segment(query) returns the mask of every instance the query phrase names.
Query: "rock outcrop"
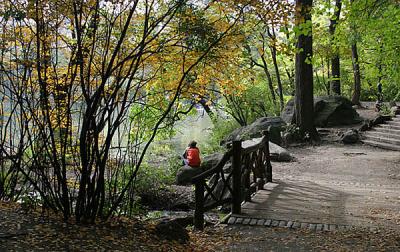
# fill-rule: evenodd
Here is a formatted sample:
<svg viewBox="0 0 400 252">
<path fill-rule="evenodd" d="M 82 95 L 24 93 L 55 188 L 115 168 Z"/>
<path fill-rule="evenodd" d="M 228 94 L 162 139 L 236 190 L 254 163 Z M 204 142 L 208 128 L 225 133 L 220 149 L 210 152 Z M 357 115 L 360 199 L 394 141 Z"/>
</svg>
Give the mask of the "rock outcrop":
<svg viewBox="0 0 400 252">
<path fill-rule="evenodd" d="M 353 129 L 346 131 L 341 137 L 341 141 L 346 144 L 352 144 L 356 143 L 360 140 L 360 136 L 358 131 Z"/>
<path fill-rule="evenodd" d="M 349 125 L 358 123 L 363 121 L 358 114 L 352 106 L 351 101 L 344 97 L 340 96 L 326 96 L 324 97 L 315 97 L 314 102 L 314 114 L 315 112 L 314 122 L 317 127 L 323 127 L 339 125 Z M 287 104 L 282 114 L 282 119 L 287 123 L 294 123 L 294 98 L 287 103 Z"/>
<path fill-rule="evenodd" d="M 178 171 L 176 175 L 176 179 L 175 183 L 178 185 L 187 185 L 191 184 L 192 178 L 200 174 L 205 171 L 202 167 L 192 167 L 185 165 L 178 170 Z"/>
<path fill-rule="evenodd" d="M 187 229 L 186 231 L 186 226 L 191 225 L 192 223 L 193 217 L 188 217 L 184 218 L 164 218 L 158 221 L 158 222 L 155 226 L 155 231 L 156 235 L 162 239 L 173 241 L 176 241 L 180 243 L 184 244 L 188 242 L 190 238 Z"/>
<path fill-rule="evenodd" d="M 251 124 L 247 126 L 241 127 L 235 130 L 224 139 L 221 143 L 221 145 L 225 144 L 233 140 L 248 140 L 253 138 L 262 137 L 262 131 L 265 130 L 270 129 L 269 133 L 270 141 L 280 145 L 281 141 L 281 132 L 286 124 L 281 117 L 263 117 L 259 118 Z"/>
</svg>

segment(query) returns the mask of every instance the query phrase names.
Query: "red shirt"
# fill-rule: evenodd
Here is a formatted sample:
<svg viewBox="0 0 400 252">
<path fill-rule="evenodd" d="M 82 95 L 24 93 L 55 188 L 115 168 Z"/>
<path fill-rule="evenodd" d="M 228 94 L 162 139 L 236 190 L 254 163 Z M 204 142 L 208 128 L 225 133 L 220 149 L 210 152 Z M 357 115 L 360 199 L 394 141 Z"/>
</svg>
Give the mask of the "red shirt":
<svg viewBox="0 0 400 252">
<path fill-rule="evenodd" d="M 196 167 L 200 166 L 200 162 L 201 164 L 199 149 L 197 147 L 193 148 L 192 147 L 188 149 L 187 149 L 186 153 L 188 162 L 188 165 L 192 167 Z"/>
</svg>

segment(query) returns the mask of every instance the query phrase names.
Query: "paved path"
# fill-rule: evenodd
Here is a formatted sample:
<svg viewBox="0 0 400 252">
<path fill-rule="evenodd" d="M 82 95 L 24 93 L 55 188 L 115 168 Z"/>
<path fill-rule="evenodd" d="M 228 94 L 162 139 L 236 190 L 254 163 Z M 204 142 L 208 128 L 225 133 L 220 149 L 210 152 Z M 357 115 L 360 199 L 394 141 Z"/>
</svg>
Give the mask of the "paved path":
<svg viewBox="0 0 400 252">
<path fill-rule="evenodd" d="M 336 144 L 291 150 L 298 160 L 288 163 L 273 163 L 274 183 L 266 184 L 265 189 L 257 192 L 252 201 L 244 204 L 242 208 L 242 215 L 231 219 L 230 223 L 239 222 L 247 224 L 262 225 L 301 227 L 326 230 L 352 226 L 365 227 L 382 227 L 398 229 L 400 225 L 400 152 L 388 151 L 362 145 L 348 146 Z"/>
</svg>

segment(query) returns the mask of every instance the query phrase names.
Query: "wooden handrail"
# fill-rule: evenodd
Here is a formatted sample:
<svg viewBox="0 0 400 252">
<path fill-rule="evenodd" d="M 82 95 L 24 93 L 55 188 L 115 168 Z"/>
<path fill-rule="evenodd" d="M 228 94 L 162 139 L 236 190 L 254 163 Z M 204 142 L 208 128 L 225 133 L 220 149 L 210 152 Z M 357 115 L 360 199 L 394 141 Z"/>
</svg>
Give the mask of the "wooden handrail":
<svg viewBox="0 0 400 252">
<path fill-rule="evenodd" d="M 234 141 L 230 143 L 230 148 L 223 156 L 215 166 L 191 179 L 195 187 L 195 206 L 196 204 L 194 224 L 196 229 L 203 229 L 204 221 L 204 212 L 213 207 L 226 203 L 231 203 L 231 212 L 234 214 L 241 214 L 241 204 L 243 199 L 247 201 L 251 200 L 251 194 L 258 189 L 263 189 L 265 182 L 264 178 L 268 182 L 272 182 L 272 167 L 270 162 L 269 143 L 269 131 L 263 131 L 263 137 L 245 141 Z M 226 172 L 222 169 L 231 158 L 232 168 L 226 179 L 222 179 L 223 189 L 221 195 L 215 194 L 214 190 L 219 182 L 219 177 L 224 178 Z M 205 180 L 215 174 L 217 174 L 211 186 Z M 224 198 L 224 190 L 228 188 L 231 192 L 231 198 Z M 210 198 L 213 201 L 209 202 Z"/>
<path fill-rule="evenodd" d="M 218 172 L 222 169 L 232 155 L 232 149 L 227 151 L 216 165 L 212 168 L 192 178 L 192 183 L 195 184 L 204 179 Z"/>
<path fill-rule="evenodd" d="M 260 138 L 254 138 L 256 139 L 249 140 L 242 142 L 242 146 L 247 144 L 245 143 L 247 142 L 251 142 L 258 141 L 260 142 L 257 142 L 252 145 L 247 146 L 242 148 L 242 152 L 243 154 L 247 154 L 253 152 L 257 150 L 268 141 L 268 137 L 264 136 Z"/>
</svg>

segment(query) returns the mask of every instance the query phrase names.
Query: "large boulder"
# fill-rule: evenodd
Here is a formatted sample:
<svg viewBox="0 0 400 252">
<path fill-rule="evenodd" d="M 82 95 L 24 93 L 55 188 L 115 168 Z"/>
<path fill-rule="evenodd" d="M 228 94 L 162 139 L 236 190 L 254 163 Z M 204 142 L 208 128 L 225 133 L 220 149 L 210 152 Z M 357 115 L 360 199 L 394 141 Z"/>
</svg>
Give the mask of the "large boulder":
<svg viewBox="0 0 400 252">
<path fill-rule="evenodd" d="M 202 167 L 191 167 L 187 165 L 184 165 L 178 170 L 176 175 L 176 179 L 175 183 L 178 185 L 186 185 L 191 184 L 192 178 L 200 174 L 205 171 Z"/>
<path fill-rule="evenodd" d="M 222 158 L 224 154 L 218 153 L 213 153 L 215 154 L 208 155 L 203 158 L 202 159 L 201 166 L 199 167 L 191 167 L 186 165 L 181 167 L 177 172 L 176 177 L 176 181 L 175 181 L 177 185 L 186 185 L 191 184 L 191 182 L 192 178 L 200 174 L 205 171 L 210 169 L 216 165 Z"/>
<path fill-rule="evenodd" d="M 371 128 L 372 127 L 377 125 L 385 123 L 387 121 L 391 120 L 391 116 L 389 115 L 380 115 L 376 116 L 370 123 Z"/>
<path fill-rule="evenodd" d="M 361 126 L 360 126 L 358 130 L 362 132 L 365 131 L 369 130 L 371 127 L 371 121 L 367 119 L 368 120 L 364 120 L 364 121 Z"/>
<path fill-rule="evenodd" d="M 190 238 L 187 229 L 186 231 L 186 226 L 191 225 L 192 223 L 193 217 L 189 216 L 191 217 L 179 218 L 164 218 L 159 221 L 158 222 L 155 226 L 155 231 L 156 235 L 162 239 L 173 241 L 176 241 L 180 243 L 184 244 L 188 242 Z"/>
<path fill-rule="evenodd" d="M 286 124 L 280 117 L 262 117 L 259 118 L 251 124 L 247 126 L 241 127 L 236 129 L 223 140 L 220 145 L 222 145 L 233 140 L 248 140 L 253 138 L 262 137 L 262 131 L 265 130 L 270 129 L 269 136 L 271 141 L 280 145 L 281 141 L 281 135 L 280 133 Z"/>
<path fill-rule="evenodd" d="M 153 189 L 147 190 L 141 190 L 138 195 L 140 199 L 140 205 L 153 210 L 158 210 L 181 211 L 189 211 L 193 209 L 195 205 L 194 198 L 194 193 L 190 187 L 184 186 L 171 185 L 171 186 L 164 188 Z"/>
<path fill-rule="evenodd" d="M 391 110 L 391 114 L 394 115 L 399 115 L 400 113 L 400 107 L 398 106 L 392 106 L 390 110 Z"/>
<path fill-rule="evenodd" d="M 202 173 L 203 172 L 212 168 L 222 159 L 223 155 L 219 153 L 214 153 L 203 158 L 201 166 L 197 168 L 193 168 L 189 166 L 184 166 L 179 169 L 176 176 L 176 183 L 179 185 L 187 185 L 192 183 L 192 178 Z M 231 192 L 227 189 L 224 190 L 224 182 L 220 177 L 219 173 L 211 176 L 209 183 L 212 184 L 216 183 L 216 187 L 214 190 L 214 195 L 218 198 L 222 196 L 223 199 L 227 199 L 231 197 Z M 232 166 L 229 160 L 223 168 L 225 174 L 225 178 L 228 178 L 229 174 L 232 170 Z M 215 199 L 211 198 L 204 204 L 212 204 Z M 232 183 L 232 179 L 230 178 L 228 183 Z"/>
<path fill-rule="evenodd" d="M 356 143 L 360 140 L 360 136 L 357 130 L 351 129 L 347 131 L 341 136 L 341 141 L 346 144 L 352 144 Z"/>
<path fill-rule="evenodd" d="M 281 113 L 281 117 L 285 123 L 286 122 L 287 124 L 291 124 L 295 123 L 294 118 L 294 114 L 295 108 L 294 99 L 292 99 L 288 101 L 285 107 Z"/>
<path fill-rule="evenodd" d="M 362 120 L 358 114 L 352 106 L 351 100 L 341 96 L 325 96 L 323 97 L 314 97 L 314 111 L 315 115 L 314 120 L 315 125 L 319 127 L 323 127 L 341 125 L 346 125 L 355 124 L 361 122 Z M 282 117 L 286 123 L 294 123 L 294 98 L 287 103 L 287 105 L 282 113 Z"/>
<path fill-rule="evenodd" d="M 226 200 L 232 198 L 232 195 L 230 191 L 225 185 L 226 181 L 225 181 L 221 179 L 219 174 L 214 174 L 210 179 L 209 185 L 214 185 L 216 182 L 216 185 L 213 191 L 213 195 L 218 199 Z M 215 199 L 213 197 L 210 197 L 206 200 L 205 204 L 206 206 L 215 203 Z M 229 178 L 228 182 L 230 186 L 231 189 L 232 187 L 232 175 L 230 178 L 228 172 L 224 174 L 225 179 Z"/>
<path fill-rule="evenodd" d="M 340 125 L 349 125 L 358 123 L 362 121 L 359 115 L 354 109 L 350 100 L 344 97 L 340 96 L 328 96 L 324 97 L 316 97 L 314 104 L 315 116 L 314 121 L 315 125 L 322 127 Z"/>
<path fill-rule="evenodd" d="M 220 160 L 222 159 L 223 155 L 222 153 L 215 153 L 206 156 L 202 158 L 201 162 L 201 166 L 202 170 L 206 170 L 210 169 L 216 165 L 217 165 Z"/>
<path fill-rule="evenodd" d="M 292 161 L 293 159 L 293 158 L 289 152 L 285 149 L 278 145 L 271 142 L 269 143 L 270 155 L 272 161 L 287 162 Z"/>
</svg>

